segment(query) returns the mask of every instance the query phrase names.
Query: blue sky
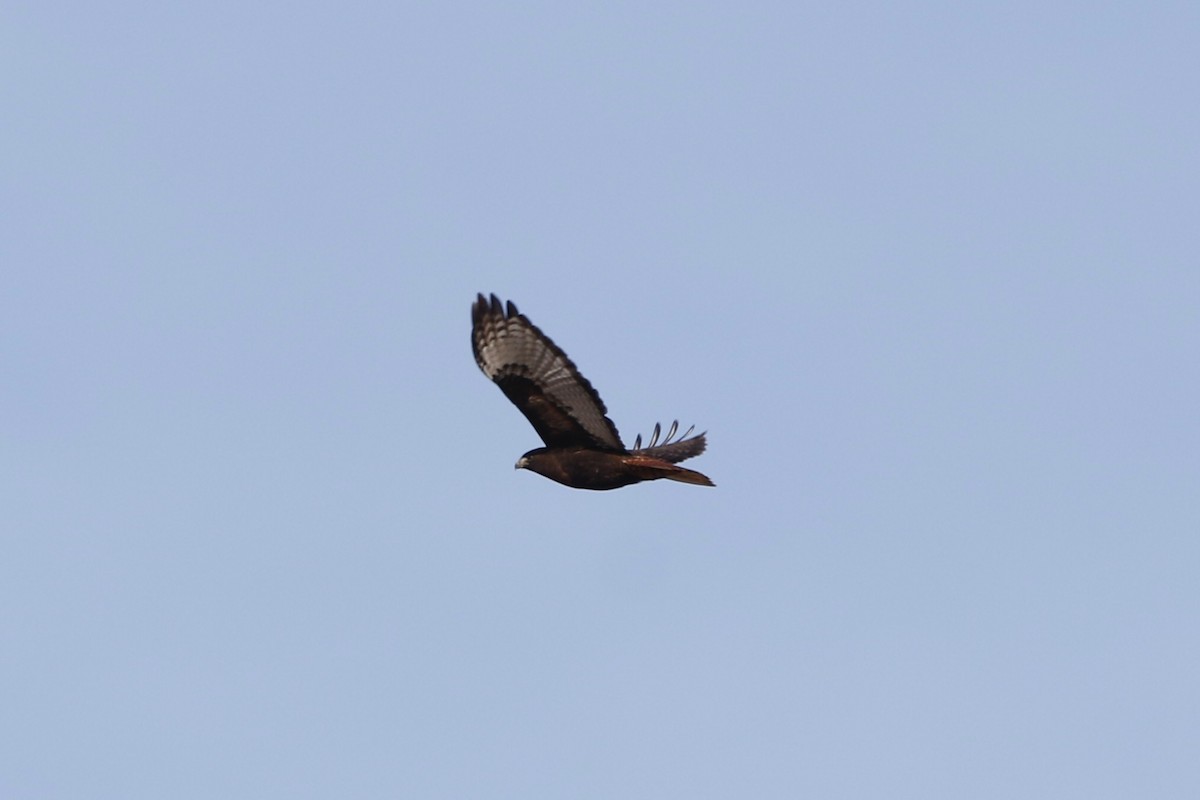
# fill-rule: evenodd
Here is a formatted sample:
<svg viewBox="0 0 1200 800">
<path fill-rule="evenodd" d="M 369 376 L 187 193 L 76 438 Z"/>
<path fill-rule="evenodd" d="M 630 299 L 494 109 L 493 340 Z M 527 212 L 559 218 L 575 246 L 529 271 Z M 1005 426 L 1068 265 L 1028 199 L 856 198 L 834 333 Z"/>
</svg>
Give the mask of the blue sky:
<svg viewBox="0 0 1200 800">
<path fill-rule="evenodd" d="M 6 797 L 1030 798 L 1186 797 L 1200 792 L 1200 429 L 1199 14 L 1194 3 L 476 4 L 35 3 L 8 6 L 0 18 L 0 366 L 6 379 L 0 401 L 0 794 Z M 468 307 L 479 290 L 512 299 L 565 349 L 599 390 L 626 440 L 674 417 L 709 431 L 710 450 L 694 463 L 718 488 L 658 482 L 605 493 L 574 492 L 511 465 L 539 440 L 470 358 Z"/>
</svg>

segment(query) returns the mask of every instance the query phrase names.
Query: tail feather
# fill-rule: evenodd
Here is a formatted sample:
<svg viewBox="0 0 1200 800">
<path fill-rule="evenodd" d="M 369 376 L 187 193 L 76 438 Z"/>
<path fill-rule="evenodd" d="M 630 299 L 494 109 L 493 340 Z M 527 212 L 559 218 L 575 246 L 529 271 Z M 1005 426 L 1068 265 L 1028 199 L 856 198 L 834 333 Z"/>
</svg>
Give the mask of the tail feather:
<svg viewBox="0 0 1200 800">
<path fill-rule="evenodd" d="M 705 475 L 696 471 L 677 466 L 664 460 L 645 455 L 645 451 L 638 451 L 627 456 L 623 459 L 625 464 L 639 475 L 639 480 L 653 480 L 663 478 L 696 485 L 715 486 L 713 482 Z"/>
<path fill-rule="evenodd" d="M 668 479 L 691 484 L 707 486 L 716 486 L 706 475 L 696 471 L 680 467 L 674 467 L 676 468 L 672 471 L 662 476 Z"/>
</svg>

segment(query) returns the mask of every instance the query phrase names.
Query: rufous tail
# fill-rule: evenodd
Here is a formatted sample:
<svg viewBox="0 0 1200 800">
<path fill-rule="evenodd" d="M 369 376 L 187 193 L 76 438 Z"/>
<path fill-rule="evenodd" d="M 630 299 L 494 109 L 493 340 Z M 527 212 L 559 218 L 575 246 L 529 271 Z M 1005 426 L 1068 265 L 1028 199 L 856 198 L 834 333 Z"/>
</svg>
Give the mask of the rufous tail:
<svg viewBox="0 0 1200 800">
<path fill-rule="evenodd" d="M 676 466 L 673 470 L 667 472 L 662 476 L 668 479 L 691 484 L 707 486 L 716 486 L 708 477 L 701 473 L 696 471 Z"/>
</svg>

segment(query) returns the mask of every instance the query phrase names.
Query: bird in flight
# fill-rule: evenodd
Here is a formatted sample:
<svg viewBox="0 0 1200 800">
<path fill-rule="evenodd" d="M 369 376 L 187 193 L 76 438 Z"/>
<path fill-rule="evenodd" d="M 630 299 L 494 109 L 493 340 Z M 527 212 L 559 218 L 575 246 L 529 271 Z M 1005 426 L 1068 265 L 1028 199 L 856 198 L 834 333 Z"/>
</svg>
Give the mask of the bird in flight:
<svg viewBox="0 0 1200 800">
<path fill-rule="evenodd" d="M 705 432 L 690 437 L 692 427 L 677 439 L 678 422 L 673 423 L 661 443 L 658 423 L 644 448 L 639 434 L 632 449 L 626 449 L 598 393 L 563 351 L 510 302 L 503 304 L 493 293 L 489 299 L 479 294 L 472 308 L 472 346 L 477 365 L 527 418 L 546 445 L 525 453 L 515 464 L 573 488 L 607 490 L 660 478 L 713 487 L 713 482 L 702 473 L 677 466 L 678 462 L 701 454 L 706 448 Z"/>
</svg>

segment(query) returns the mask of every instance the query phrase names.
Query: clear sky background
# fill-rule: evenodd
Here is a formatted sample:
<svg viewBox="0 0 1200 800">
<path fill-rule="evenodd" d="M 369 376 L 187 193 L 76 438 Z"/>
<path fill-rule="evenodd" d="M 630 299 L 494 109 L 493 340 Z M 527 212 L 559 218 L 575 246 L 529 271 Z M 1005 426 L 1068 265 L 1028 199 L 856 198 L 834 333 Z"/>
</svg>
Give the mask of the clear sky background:
<svg viewBox="0 0 1200 800">
<path fill-rule="evenodd" d="M 7 798 L 1178 798 L 1200 796 L 1200 13 L 1197 3 L 245 3 L 42 3 L 7 3 L 0 17 L 0 796 Z M 600 391 L 626 440 L 674 417 L 710 433 L 710 451 L 693 462 L 717 488 L 658 482 L 600 494 L 571 490 L 511 466 L 540 441 L 470 357 L 468 308 L 479 290 L 512 299 L 565 349 Z"/>
</svg>

